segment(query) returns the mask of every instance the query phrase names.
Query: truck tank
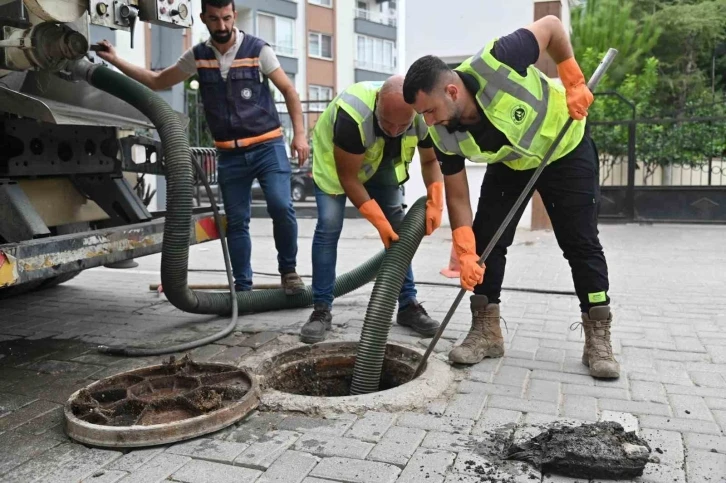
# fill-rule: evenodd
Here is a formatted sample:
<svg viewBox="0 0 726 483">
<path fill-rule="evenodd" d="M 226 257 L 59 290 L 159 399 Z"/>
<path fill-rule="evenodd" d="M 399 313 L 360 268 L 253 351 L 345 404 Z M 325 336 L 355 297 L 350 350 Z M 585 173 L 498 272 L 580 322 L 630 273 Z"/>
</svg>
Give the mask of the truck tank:
<svg viewBox="0 0 726 483">
<path fill-rule="evenodd" d="M 128 31 L 132 34 L 140 21 L 177 29 L 190 28 L 192 24 L 191 0 L 0 0 L 0 298 L 34 289 L 53 286 L 68 280 L 87 268 L 119 262 L 160 251 L 164 211 L 152 213 L 148 208 L 150 192 L 144 189 L 143 174 L 164 175 L 163 163 L 159 161 L 162 146 L 154 138 L 154 126 L 141 112 L 121 100 L 72 77 L 66 70 L 70 63 L 85 57 L 99 63 L 90 53 L 89 30 L 91 26 Z M 190 244 L 213 239 L 211 212 L 196 212 L 192 222 L 198 227 Z M 213 150 L 193 149 L 211 175 L 214 171 Z"/>
</svg>

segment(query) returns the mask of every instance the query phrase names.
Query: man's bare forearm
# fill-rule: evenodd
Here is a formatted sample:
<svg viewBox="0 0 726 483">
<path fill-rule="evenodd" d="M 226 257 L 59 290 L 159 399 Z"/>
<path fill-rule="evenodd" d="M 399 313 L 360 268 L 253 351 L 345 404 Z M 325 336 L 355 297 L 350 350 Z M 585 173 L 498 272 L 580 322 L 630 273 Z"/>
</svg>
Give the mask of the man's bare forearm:
<svg viewBox="0 0 726 483">
<path fill-rule="evenodd" d="M 296 89 L 289 89 L 284 94 L 285 102 L 293 125 L 294 135 L 305 135 L 305 130 L 302 109 L 301 103 L 298 95 Z"/>
<path fill-rule="evenodd" d="M 356 178 L 349 179 L 339 178 L 346 195 L 354 205 L 356 208 L 360 208 L 361 205 L 370 199 L 367 191 L 361 182 Z"/>
<path fill-rule="evenodd" d="M 444 177 L 447 208 L 449 217 L 450 226 L 452 231 L 460 227 L 465 226 L 471 227 L 473 223 L 473 216 L 470 203 L 468 187 L 465 174 L 459 172 L 458 174 Z"/>
<path fill-rule="evenodd" d="M 439 163 L 435 155 L 433 155 L 433 158 L 422 160 L 422 176 L 426 187 L 430 186 L 432 183 L 439 182 L 443 182 L 443 175 L 442 175 Z"/>
</svg>

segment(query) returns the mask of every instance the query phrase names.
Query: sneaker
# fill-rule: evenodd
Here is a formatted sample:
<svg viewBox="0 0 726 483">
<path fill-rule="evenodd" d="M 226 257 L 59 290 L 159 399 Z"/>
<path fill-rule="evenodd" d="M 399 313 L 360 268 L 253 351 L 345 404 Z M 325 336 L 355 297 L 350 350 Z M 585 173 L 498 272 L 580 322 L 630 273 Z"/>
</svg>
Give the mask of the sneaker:
<svg viewBox="0 0 726 483">
<path fill-rule="evenodd" d="M 434 336 L 438 330 L 440 325 L 439 322 L 431 318 L 423 307 L 417 302 L 413 302 L 397 313 L 397 324 L 404 326 L 409 327 L 418 333 L 425 336 Z"/>
<path fill-rule="evenodd" d="M 281 275 L 281 283 L 282 287 L 285 291 L 286 295 L 293 295 L 298 294 L 303 292 L 306 288 L 304 283 L 300 277 L 296 272 L 292 272 L 285 274 Z"/>
<path fill-rule="evenodd" d="M 300 336 L 301 341 L 308 344 L 311 344 L 323 341 L 326 337 L 326 332 L 332 329 L 332 316 L 329 308 L 324 304 L 315 304 L 314 309 L 308 320 L 301 329 Z"/>
</svg>

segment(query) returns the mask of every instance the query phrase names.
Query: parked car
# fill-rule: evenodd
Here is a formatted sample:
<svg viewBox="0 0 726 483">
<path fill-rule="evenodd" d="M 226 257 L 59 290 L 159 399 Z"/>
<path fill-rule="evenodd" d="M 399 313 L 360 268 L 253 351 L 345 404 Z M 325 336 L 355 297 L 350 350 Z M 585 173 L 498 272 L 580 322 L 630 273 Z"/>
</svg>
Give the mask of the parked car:
<svg viewBox="0 0 726 483">
<path fill-rule="evenodd" d="M 309 161 L 302 167 L 292 164 L 291 185 L 291 197 L 294 202 L 300 202 L 305 201 L 307 197 L 314 197 L 314 188 L 311 161 Z M 264 194 L 258 180 L 254 179 L 252 186 L 252 198 L 256 200 L 264 200 Z"/>
</svg>

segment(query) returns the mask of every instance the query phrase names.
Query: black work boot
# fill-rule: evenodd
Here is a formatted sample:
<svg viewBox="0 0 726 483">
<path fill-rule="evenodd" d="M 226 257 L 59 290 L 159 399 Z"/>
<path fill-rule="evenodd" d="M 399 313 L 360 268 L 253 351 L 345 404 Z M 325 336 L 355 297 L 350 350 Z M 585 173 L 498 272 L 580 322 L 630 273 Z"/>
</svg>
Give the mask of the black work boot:
<svg viewBox="0 0 726 483">
<path fill-rule="evenodd" d="M 285 291 L 285 295 L 293 295 L 301 293 L 305 290 L 305 285 L 299 275 L 295 272 L 290 272 L 292 273 L 281 274 L 281 283 L 282 287 Z"/>
<path fill-rule="evenodd" d="M 301 329 L 300 336 L 301 341 L 308 344 L 311 344 L 323 341 L 326 337 L 326 331 L 331 330 L 332 326 L 332 316 L 329 308 L 324 304 L 315 304 L 314 309 L 308 320 Z"/>
<path fill-rule="evenodd" d="M 420 334 L 426 336 L 431 336 L 435 335 L 440 325 L 440 323 L 429 316 L 426 311 L 419 303 L 414 301 L 412 302 L 397 314 L 397 324 L 404 326 L 409 327 Z"/>
</svg>

